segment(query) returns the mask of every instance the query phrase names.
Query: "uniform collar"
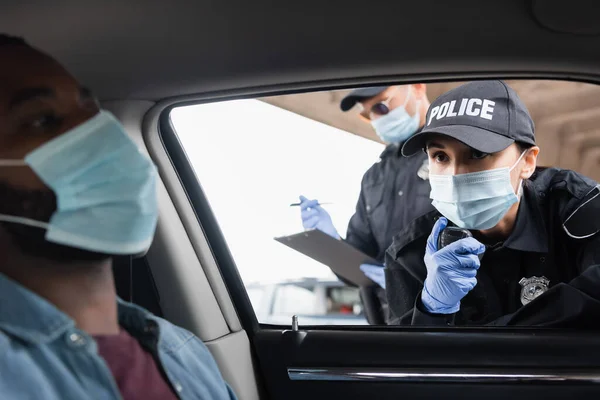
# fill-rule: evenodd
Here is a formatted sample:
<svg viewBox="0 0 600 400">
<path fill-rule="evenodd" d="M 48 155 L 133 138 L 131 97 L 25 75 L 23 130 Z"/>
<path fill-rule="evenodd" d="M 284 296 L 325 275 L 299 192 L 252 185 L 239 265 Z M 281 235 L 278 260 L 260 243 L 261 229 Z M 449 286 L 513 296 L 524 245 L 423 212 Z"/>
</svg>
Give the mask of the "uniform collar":
<svg viewBox="0 0 600 400">
<path fill-rule="evenodd" d="M 75 328 L 75 322 L 71 318 L 45 299 L 2 274 L 0 274 L 0 331 L 3 331 L 24 341 L 36 345 L 52 342 L 66 332 Z M 118 303 L 118 316 L 120 325 L 136 336 L 145 332 L 149 320 L 158 320 L 151 313 L 135 305 L 116 299 Z"/>
<path fill-rule="evenodd" d="M 390 157 L 402 157 L 401 150 L 401 144 L 388 144 L 378 158 L 382 159 Z"/>
<path fill-rule="evenodd" d="M 520 251 L 529 252 L 548 253 L 548 243 L 547 232 L 544 223 L 544 219 L 540 205 L 540 200 L 537 196 L 536 192 L 529 181 L 525 181 L 523 188 L 523 195 L 522 195 L 513 231 L 503 245 L 505 247 Z"/>
</svg>

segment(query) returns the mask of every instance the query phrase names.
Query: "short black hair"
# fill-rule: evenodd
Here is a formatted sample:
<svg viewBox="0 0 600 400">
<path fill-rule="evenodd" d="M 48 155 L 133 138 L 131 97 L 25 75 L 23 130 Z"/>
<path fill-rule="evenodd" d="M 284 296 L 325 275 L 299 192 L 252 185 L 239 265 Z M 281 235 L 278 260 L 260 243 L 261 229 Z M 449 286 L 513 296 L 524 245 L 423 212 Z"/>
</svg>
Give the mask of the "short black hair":
<svg viewBox="0 0 600 400">
<path fill-rule="evenodd" d="M 6 34 L 0 33 L 0 46 L 8 45 L 12 45 L 30 47 L 29 45 L 23 38 Z"/>
</svg>

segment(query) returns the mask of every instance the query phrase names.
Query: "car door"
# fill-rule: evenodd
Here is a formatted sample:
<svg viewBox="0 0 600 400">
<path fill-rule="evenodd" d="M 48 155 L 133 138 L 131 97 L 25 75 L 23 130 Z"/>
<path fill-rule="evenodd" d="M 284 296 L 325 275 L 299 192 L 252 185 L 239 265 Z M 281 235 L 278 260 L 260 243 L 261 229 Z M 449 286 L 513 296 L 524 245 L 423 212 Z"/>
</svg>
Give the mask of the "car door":
<svg viewBox="0 0 600 400">
<path fill-rule="evenodd" d="M 523 328 L 519 329 L 497 328 L 433 328 L 370 326 L 305 326 L 300 319 L 297 324 L 279 326 L 262 324 L 258 322 L 231 254 L 207 199 L 173 127 L 167 108 L 160 118 L 160 135 L 207 238 L 243 327 L 249 336 L 259 375 L 267 397 L 273 399 L 370 399 L 455 398 L 472 399 L 495 398 L 568 398 L 597 395 L 600 391 L 600 344 L 597 333 Z"/>
</svg>

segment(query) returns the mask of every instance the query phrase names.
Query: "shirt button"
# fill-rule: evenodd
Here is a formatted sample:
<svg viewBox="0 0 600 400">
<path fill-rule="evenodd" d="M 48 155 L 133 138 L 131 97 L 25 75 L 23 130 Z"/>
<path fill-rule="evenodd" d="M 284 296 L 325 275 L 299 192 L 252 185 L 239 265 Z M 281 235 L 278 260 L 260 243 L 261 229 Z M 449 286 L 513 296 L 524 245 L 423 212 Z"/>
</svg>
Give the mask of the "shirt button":
<svg viewBox="0 0 600 400">
<path fill-rule="evenodd" d="M 181 393 L 183 388 L 181 384 L 177 382 L 174 385 L 175 390 L 179 393 Z"/>
<path fill-rule="evenodd" d="M 158 330 L 158 327 L 155 322 L 151 321 L 150 321 L 144 326 L 143 331 L 144 333 L 149 334 L 156 334 Z"/>
<path fill-rule="evenodd" d="M 398 194 L 399 196 L 403 196 L 404 192 L 403 194 L 403 191 L 399 191 Z"/>
<path fill-rule="evenodd" d="M 371 206 L 369 205 L 368 206 L 367 204 L 366 209 L 368 212 L 371 210 Z"/>
<path fill-rule="evenodd" d="M 74 332 L 68 335 L 68 342 L 71 346 L 76 347 L 81 347 L 85 345 L 86 344 L 86 340 L 81 334 Z"/>
<path fill-rule="evenodd" d="M 540 257 L 540 262 L 543 263 L 545 262 L 545 257 Z"/>
</svg>

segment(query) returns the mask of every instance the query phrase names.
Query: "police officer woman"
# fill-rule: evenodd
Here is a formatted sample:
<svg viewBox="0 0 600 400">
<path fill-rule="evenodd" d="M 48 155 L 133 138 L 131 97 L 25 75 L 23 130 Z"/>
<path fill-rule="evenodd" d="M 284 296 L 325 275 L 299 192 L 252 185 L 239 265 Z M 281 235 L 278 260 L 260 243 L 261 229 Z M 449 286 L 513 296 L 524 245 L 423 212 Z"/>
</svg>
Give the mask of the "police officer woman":
<svg viewBox="0 0 600 400">
<path fill-rule="evenodd" d="M 600 302 L 596 301 L 600 287 L 600 274 L 595 264 L 600 264 L 600 192 L 596 182 L 573 171 L 554 168 L 535 168 L 539 149 L 535 142 L 533 122 L 526 108 L 514 91 L 502 81 L 482 81 L 463 85 L 439 97 L 429 109 L 424 129 L 405 143 L 401 152 L 408 156 L 425 149 L 429 159 L 432 203 L 436 210 L 421 216 L 396 235 L 386 255 L 386 284 L 392 324 L 409 325 L 538 325 L 572 327 L 595 325 L 598 318 L 588 319 L 592 312 L 600 316 Z M 439 239 L 449 224 L 470 231 L 473 237 L 466 237 L 444 246 Z"/>
</svg>

